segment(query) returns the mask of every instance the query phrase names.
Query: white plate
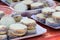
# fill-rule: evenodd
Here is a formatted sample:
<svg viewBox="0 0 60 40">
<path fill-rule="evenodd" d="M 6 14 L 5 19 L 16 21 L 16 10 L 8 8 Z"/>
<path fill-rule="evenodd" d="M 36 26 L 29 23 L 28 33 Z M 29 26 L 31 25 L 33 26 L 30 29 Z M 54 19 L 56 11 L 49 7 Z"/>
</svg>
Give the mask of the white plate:
<svg viewBox="0 0 60 40">
<path fill-rule="evenodd" d="M 36 29 L 36 33 L 34 34 L 32 34 L 21 37 L 13 39 L 9 39 L 12 40 L 18 40 L 28 38 L 38 36 L 43 34 L 47 32 L 47 29 L 44 28 L 37 24 Z"/>
<path fill-rule="evenodd" d="M 36 15 L 32 15 L 31 18 L 33 18 L 35 20 L 39 22 L 37 19 Z M 58 27 L 52 27 L 52 26 L 49 26 L 50 27 L 55 29 L 60 29 L 59 25 Z M 44 25 L 46 25 L 45 23 Z M 41 22 L 40 23 L 41 23 Z M 43 23 L 42 23 L 43 24 Z M 48 26 L 48 25 L 47 26 Z"/>
</svg>

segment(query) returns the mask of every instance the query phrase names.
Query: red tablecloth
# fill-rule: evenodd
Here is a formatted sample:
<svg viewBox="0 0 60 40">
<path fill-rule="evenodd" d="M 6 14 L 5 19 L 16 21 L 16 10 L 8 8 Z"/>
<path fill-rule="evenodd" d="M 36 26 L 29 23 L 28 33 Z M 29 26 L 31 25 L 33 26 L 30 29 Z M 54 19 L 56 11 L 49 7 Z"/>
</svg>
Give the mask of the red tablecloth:
<svg viewBox="0 0 60 40">
<path fill-rule="evenodd" d="M 47 29 L 47 33 L 44 34 L 36 37 L 25 39 L 23 40 L 60 40 L 60 30 L 56 30 L 44 25 L 38 22 L 37 21 L 38 24 Z M 0 10 L 2 10 L 6 13 L 4 14 L 9 14 L 13 11 L 10 9 L 9 8 L 9 7 L 4 4 L 0 2 Z"/>
<path fill-rule="evenodd" d="M 1 2 L 0 3 L 0 10 L 4 11 L 6 13 L 4 14 L 8 14 L 12 13 L 12 11 L 8 6 Z"/>
</svg>

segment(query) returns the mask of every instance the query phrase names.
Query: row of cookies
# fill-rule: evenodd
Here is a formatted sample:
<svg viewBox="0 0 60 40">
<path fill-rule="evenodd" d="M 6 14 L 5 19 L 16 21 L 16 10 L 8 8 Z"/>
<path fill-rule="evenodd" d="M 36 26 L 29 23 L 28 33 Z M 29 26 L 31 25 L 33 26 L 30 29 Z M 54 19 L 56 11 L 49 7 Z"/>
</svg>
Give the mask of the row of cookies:
<svg viewBox="0 0 60 40">
<path fill-rule="evenodd" d="M 11 3 L 11 7 L 15 10 L 20 11 L 24 11 L 36 9 L 43 8 L 44 7 L 44 3 L 40 2 L 36 2 L 30 1 L 25 0 L 25 1 L 20 2 L 12 4 Z"/>
<path fill-rule="evenodd" d="M 49 7 L 44 8 L 42 9 L 42 13 L 36 15 L 38 21 L 47 25 L 53 27 L 59 27 L 60 25 L 60 9 L 59 11 L 60 6 L 58 6 L 54 9 L 53 9 Z"/>
<path fill-rule="evenodd" d="M 16 37 L 23 36 L 27 34 L 31 34 L 36 33 L 36 22 L 32 19 L 25 17 L 27 18 L 24 18 L 20 15 L 16 15 L 10 16 L 6 15 L 2 17 L 0 21 L 0 35 L 6 35 L 6 34 L 10 37 Z"/>
</svg>

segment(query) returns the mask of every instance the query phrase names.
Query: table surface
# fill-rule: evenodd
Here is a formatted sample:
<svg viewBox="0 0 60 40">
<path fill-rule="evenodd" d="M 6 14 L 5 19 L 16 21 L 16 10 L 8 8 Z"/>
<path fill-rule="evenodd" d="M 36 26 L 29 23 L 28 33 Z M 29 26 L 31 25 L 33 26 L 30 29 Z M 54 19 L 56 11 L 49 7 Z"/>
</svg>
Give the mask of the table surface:
<svg viewBox="0 0 60 40">
<path fill-rule="evenodd" d="M 46 39 L 47 40 L 49 38 L 53 37 L 53 36 L 58 36 L 59 35 L 59 38 L 60 38 L 60 29 L 56 30 L 56 29 L 51 28 L 38 22 L 37 23 L 43 27 L 47 29 L 47 33 L 44 34 L 36 37 L 33 37 L 33 38 L 23 39 L 23 40 L 45 40 Z M 11 9 L 8 8 L 8 6 L 1 2 L 0 2 L 0 10 L 3 10 L 6 14 L 10 14 L 12 12 Z M 60 40 L 60 39 L 59 40 Z"/>
</svg>

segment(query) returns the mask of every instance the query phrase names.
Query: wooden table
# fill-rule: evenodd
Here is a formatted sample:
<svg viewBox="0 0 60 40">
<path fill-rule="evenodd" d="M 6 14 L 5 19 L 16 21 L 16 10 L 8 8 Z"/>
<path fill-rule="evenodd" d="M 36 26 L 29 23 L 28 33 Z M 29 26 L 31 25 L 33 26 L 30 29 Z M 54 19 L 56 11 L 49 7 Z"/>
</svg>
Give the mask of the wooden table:
<svg viewBox="0 0 60 40">
<path fill-rule="evenodd" d="M 57 29 L 53 29 L 49 27 L 38 22 L 37 21 L 38 24 L 47 29 L 47 33 L 44 34 L 36 37 L 25 39 L 22 40 L 50 40 L 48 39 L 54 36 L 59 36 L 59 40 L 60 40 L 60 29 L 56 30 Z M 0 10 L 6 11 L 5 12 L 6 14 L 10 14 L 12 12 L 11 9 L 8 9 L 8 6 L 1 2 L 0 3 Z M 2 6 L 3 6 L 3 7 L 2 8 Z M 4 8 L 5 7 L 7 8 Z"/>
</svg>

